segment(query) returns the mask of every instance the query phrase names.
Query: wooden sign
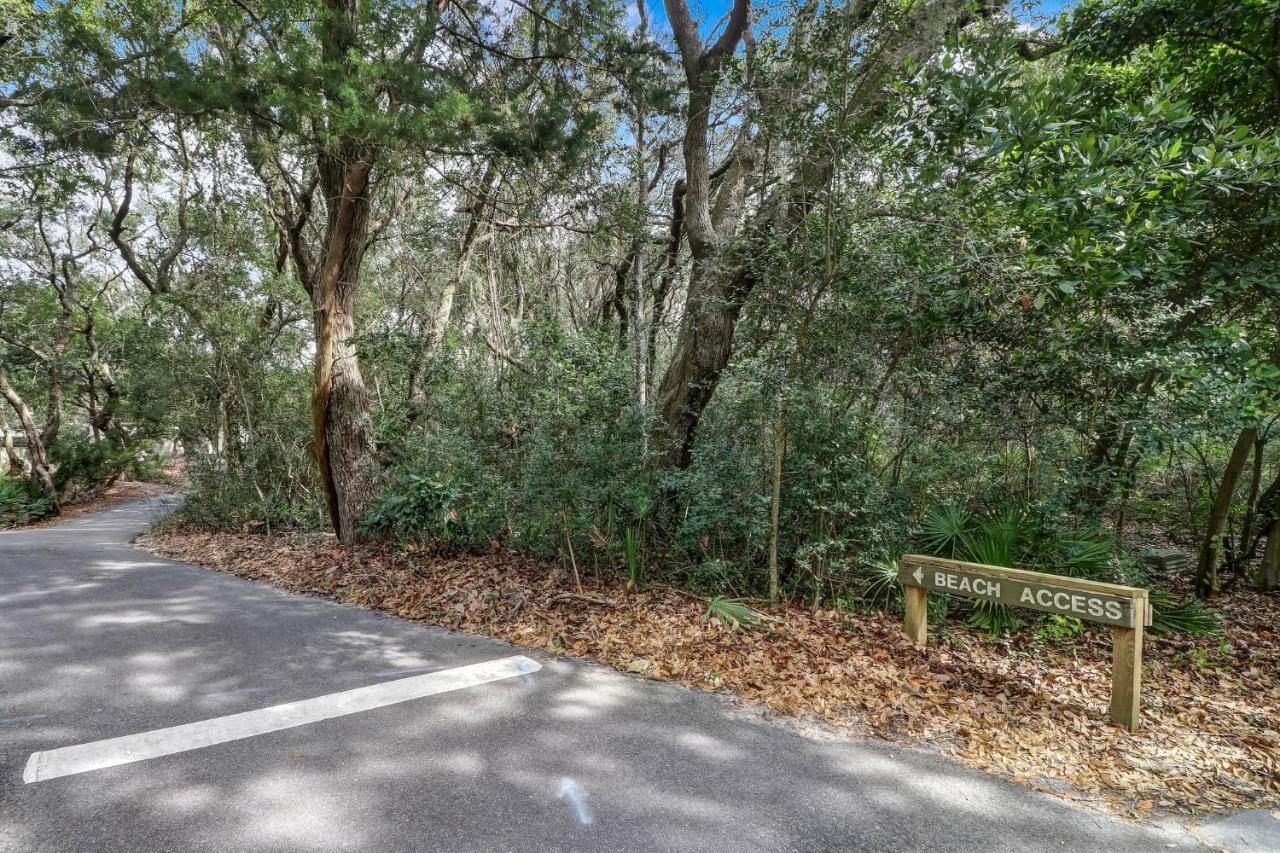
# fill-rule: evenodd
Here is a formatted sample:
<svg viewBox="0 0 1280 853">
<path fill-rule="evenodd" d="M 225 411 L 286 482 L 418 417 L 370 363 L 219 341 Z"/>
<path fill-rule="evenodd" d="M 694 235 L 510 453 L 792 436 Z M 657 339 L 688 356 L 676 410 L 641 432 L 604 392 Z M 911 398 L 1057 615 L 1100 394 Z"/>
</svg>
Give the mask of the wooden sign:
<svg viewBox="0 0 1280 853">
<path fill-rule="evenodd" d="M 899 560 L 899 579 L 906 589 L 906 617 L 903 631 L 916 645 L 923 648 L 927 640 L 927 596 L 929 592 L 959 596 L 1057 614 L 1109 625 L 1113 627 L 1113 672 L 1111 719 L 1134 732 L 1138 727 L 1142 637 L 1144 627 L 1150 624 L 1150 609 L 1146 589 L 918 555 L 906 555 Z"/>
</svg>

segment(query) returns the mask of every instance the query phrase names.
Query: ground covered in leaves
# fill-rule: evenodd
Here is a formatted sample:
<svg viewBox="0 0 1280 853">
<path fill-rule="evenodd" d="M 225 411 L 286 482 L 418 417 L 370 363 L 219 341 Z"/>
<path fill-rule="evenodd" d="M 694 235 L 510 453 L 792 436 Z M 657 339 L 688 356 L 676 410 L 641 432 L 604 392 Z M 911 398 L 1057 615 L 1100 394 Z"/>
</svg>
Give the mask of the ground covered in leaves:
<svg viewBox="0 0 1280 853">
<path fill-rule="evenodd" d="M 221 534 L 186 530 L 155 533 L 139 543 L 157 553 L 266 582 L 291 591 L 322 596 L 461 631 L 498 637 L 512 643 L 601 662 L 625 671 L 735 695 L 774 712 L 819 721 L 856 735 L 871 735 L 930 749 L 1072 801 L 1131 817 L 1165 814 L 1195 815 L 1246 807 L 1277 807 L 1280 795 L 1280 600 L 1239 592 L 1220 604 L 1224 633 L 1210 638 L 1147 638 L 1142 732 L 1132 735 L 1106 721 L 1110 683 L 1110 634 L 1101 632 L 1052 641 L 1025 630 L 995 643 L 963 627 L 931 628 L 930 648 L 922 653 L 905 641 L 897 617 L 785 606 L 771 611 L 767 630 L 731 630 L 704 618 L 706 603 L 681 591 L 652 587 L 627 596 L 621 586 L 583 579 L 580 588 L 555 565 L 507 552 L 472 556 L 388 545 L 343 548 L 328 536 Z"/>
</svg>

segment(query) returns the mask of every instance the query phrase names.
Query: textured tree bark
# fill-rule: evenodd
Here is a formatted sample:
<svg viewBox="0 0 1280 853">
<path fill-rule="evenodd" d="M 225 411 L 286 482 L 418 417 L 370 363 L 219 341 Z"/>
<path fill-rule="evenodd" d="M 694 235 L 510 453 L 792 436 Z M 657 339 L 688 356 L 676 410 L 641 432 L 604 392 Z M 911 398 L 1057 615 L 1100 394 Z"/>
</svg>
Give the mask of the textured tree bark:
<svg viewBox="0 0 1280 853">
<path fill-rule="evenodd" d="M 30 409 L 25 402 L 9 384 L 5 371 L 0 367 L 0 393 L 7 401 L 19 419 L 27 440 L 27 448 L 30 459 L 30 468 L 29 477 L 40 484 L 43 493 L 51 499 L 54 513 L 58 511 L 59 505 L 57 490 L 52 478 L 52 471 L 48 462 L 45 445 Z"/>
<path fill-rule="evenodd" d="M 312 301 L 315 343 L 311 450 L 317 462 L 330 525 L 345 545 L 356 541 L 377 484 L 370 404 L 355 345 L 358 277 L 369 240 L 372 152 L 356 144 L 339 144 L 318 153 L 316 178 L 294 197 L 271 168 L 264 141 L 250 135 L 245 140 L 250 159 L 273 200 L 273 215 L 286 240 L 296 276 Z M 326 199 L 327 217 L 318 251 L 314 253 L 302 235 L 312 215 L 312 193 L 318 188 Z M 339 29 L 339 37 L 352 31 Z"/>
<path fill-rule="evenodd" d="M 1220 482 L 1206 527 L 1206 532 L 1200 549 L 1196 577 L 1196 593 L 1201 597 L 1209 597 L 1219 592 L 1218 569 L 1222 553 L 1222 541 L 1232 501 L 1243 470 L 1253 449 L 1257 433 L 1256 427 L 1247 427 L 1240 432 Z"/>
<path fill-rule="evenodd" d="M 16 471 L 26 477 L 30 477 L 29 463 L 18 454 L 13 442 L 13 432 L 10 427 L 7 419 L 0 410 L 0 430 L 3 434 L 3 445 L 8 467 L 5 473 L 12 474 Z"/>
<path fill-rule="evenodd" d="M 673 354 L 658 389 L 655 446 L 660 452 L 657 463 L 664 468 L 685 468 L 689 465 L 697 427 L 732 353 L 735 329 L 745 301 L 755 284 L 755 278 L 746 267 L 732 272 L 732 279 L 707 283 L 706 279 L 721 272 L 695 260 L 684 314 Z"/>
<path fill-rule="evenodd" d="M 363 152 L 350 149 L 320 158 L 321 185 L 329 200 L 324 257 L 310 292 L 315 312 L 315 376 L 312 402 L 313 452 L 318 463 L 330 521 L 340 541 L 347 545 L 355 541 L 377 484 L 369 398 L 355 349 L 357 280 L 367 243 L 369 219 L 368 187 L 371 164 Z"/>
<path fill-rule="evenodd" d="M 312 451 L 317 461 L 330 522 L 340 542 L 350 544 L 357 540 L 376 487 L 377 475 L 369 397 L 356 351 L 356 298 L 360 269 L 369 243 L 371 174 L 376 151 L 369 145 L 340 134 L 317 150 L 317 184 L 326 201 L 327 219 L 316 265 L 300 244 L 300 229 L 310 213 L 310 192 L 298 199 L 296 219 L 286 226 L 295 230 L 293 256 L 299 279 L 310 296 L 314 311 L 315 354 L 312 405 Z M 325 59 L 334 65 L 351 65 L 351 54 L 359 52 L 360 0 L 327 0 L 331 16 L 320 30 Z"/>
</svg>

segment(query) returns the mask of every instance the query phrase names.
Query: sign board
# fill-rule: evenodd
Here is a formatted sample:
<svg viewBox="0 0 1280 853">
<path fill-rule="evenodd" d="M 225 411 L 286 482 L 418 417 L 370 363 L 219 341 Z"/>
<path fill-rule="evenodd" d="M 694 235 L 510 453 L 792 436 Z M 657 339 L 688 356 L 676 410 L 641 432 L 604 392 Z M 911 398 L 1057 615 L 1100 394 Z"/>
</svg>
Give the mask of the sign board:
<svg viewBox="0 0 1280 853">
<path fill-rule="evenodd" d="M 1110 718 L 1133 732 L 1138 728 L 1143 628 L 1150 624 L 1151 614 L 1146 589 L 918 555 L 906 555 L 899 560 L 898 577 L 906 592 L 905 634 L 920 648 L 927 643 L 927 597 L 930 592 L 958 596 L 1063 615 L 1113 626 L 1113 672 Z"/>
<path fill-rule="evenodd" d="M 908 556 L 899 561 L 899 580 L 905 586 L 918 586 L 932 592 L 1001 603 L 1116 626 L 1133 627 L 1135 623 L 1135 599 L 1147 597 L 1145 590 L 1051 575 L 933 558 Z"/>
</svg>

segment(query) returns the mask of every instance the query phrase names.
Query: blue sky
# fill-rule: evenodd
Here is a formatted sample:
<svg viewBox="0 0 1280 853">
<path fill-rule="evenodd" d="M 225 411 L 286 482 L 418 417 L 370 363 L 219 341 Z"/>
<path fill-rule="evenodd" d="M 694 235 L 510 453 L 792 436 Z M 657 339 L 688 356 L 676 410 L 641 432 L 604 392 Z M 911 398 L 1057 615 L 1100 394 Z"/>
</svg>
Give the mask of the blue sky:
<svg viewBox="0 0 1280 853">
<path fill-rule="evenodd" d="M 1043 23 L 1057 16 L 1065 8 L 1071 4 L 1072 0 L 1011 0 L 1011 8 L 1016 17 L 1029 23 Z M 691 9 L 696 17 L 700 18 L 704 33 L 711 28 L 714 28 L 727 11 L 733 0 L 688 0 Z M 663 0 L 647 0 L 648 9 L 655 28 L 664 31 L 668 30 Z"/>
</svg>

